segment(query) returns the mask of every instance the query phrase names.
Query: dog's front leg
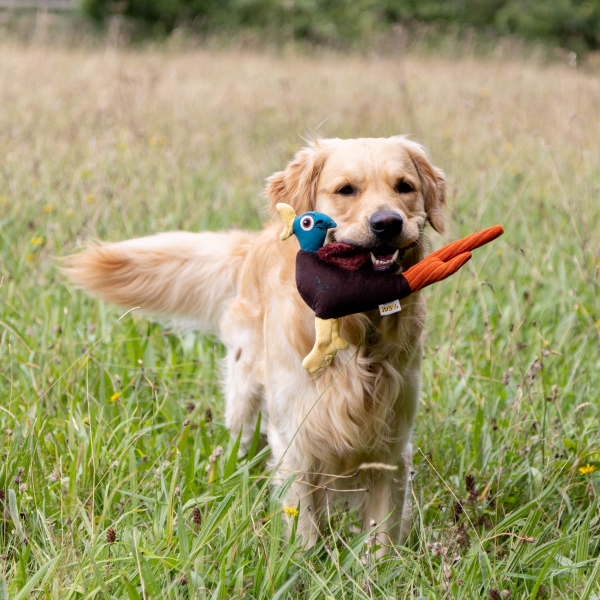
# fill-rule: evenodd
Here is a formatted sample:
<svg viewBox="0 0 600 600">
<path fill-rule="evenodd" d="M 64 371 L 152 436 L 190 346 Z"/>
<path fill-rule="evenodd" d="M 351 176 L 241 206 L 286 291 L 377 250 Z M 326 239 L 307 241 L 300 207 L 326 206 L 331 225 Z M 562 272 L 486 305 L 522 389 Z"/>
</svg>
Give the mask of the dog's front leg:
<svg viewBox="0 0 600 600">
<path fill-rule="evenodd" d="M 394 438 L 397 440 L 391 449 L 391 457 L 382 461 L 389 462 L 398 469 L 392 471 L 370 471 L 367 476 L 367 486 L 366 499 L 362 506 L 363 531 L 377 526 L 370 541 L 381 546 L 377 553 L 378 558 L 386 554 L 390 545 L 404 541 L 409 536 L 411 525 L 411 491 L 412 447 L 410 440 L 421 387 L 421 344 L 419 343 L 403 373 L 403 385 L 395 407 L 396 423 Z"/>
<path fill-rule="evenodd" d="M 319 529 L 322 511 L 320 494 L 313 488 L 305 483 L 296 480 L 292 485 L 284 501 L 285 506 L 299 507 L 297 534 L 302 536 L 303 546 L 305 549 L 312 548 L 317 542 L 319 538 Z M 297 478 L 305 480 L 301 475 Z M 291 527 L 291 518 L 289 524 Z"/>
<path fill-rule="evenodd" d="M 294 457 L 299 456 L 298 451 L 293 445 L 288 448 L 274 426 L 270 422 L 268 432 L 268 439 L 273 455 L 271 466 L 277 470 L 277 474 L 273 481 L 276 484 L 280 484 L 291 476 L 296 476 L 282 501 L 282 508 L 287 515 L 288 532 L 291 528 L 295 511 L 298 510 L 297 534 L 302 536 L 303 544 L 305 548 L 313 547 L 319 539 L 319 522 L 322 515 L 322 494 L 313 480 L 312 470 Z"/>
<path fill-rule="evenodd" d="M 376 528 L 371 536 L 369 542 L 371 546 L 376 544 L 380 546 L 376 553 L 378 558 L 386 554 L 392 544 L 397 544 L 405 538 L 410 530 L 411 513 L 410 490 L 411 451 L 409 444 L 403 454 L 397 462 L 397 471 L 372 471 L 365 477 L 367 490 L 365 500 L 362 506 L 361 514 L 363 523 L 363 531 Z"/>
</svg>

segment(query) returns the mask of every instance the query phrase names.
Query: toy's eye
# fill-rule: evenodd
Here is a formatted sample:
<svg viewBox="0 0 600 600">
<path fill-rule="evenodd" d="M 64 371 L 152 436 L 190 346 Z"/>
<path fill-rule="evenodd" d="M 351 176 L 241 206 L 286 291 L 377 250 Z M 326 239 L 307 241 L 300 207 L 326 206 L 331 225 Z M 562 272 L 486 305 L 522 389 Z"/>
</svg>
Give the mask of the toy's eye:
<svg viewBox="0 0 600 600">
<path fill-rule="evenodd" d="M 304 216 L 306 217 L 303 217 L 300 224 L 301 224 L 301 228 L 305 231 L 311 231 L 314 226 L 314 221 L 313 217 L 309 216 Z"/>
</svg>

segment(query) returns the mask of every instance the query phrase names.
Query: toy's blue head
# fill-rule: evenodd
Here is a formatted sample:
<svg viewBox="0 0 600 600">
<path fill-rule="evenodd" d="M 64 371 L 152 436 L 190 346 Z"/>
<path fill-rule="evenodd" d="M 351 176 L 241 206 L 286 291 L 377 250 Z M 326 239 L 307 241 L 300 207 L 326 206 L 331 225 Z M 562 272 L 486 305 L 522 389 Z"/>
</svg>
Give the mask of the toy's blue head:
<svg viewBox="0 0 600 600">
<path fill-rule="evenodd" d="M 283 241 L 292 235 L 296 235 L 303 250 L 311 252 L 317 252 L 324 244 L 327 234 L 328 229 L 337 227 L 335 222 L 325 214 L 313 211 L 306 212 L 300 216 L 296 217 L 294 209 L 290 206 L 284 203 L 278 203 L 276 207 L 280 214 L 284 222 L 285 226 L 283 231 L 280 236 Z"/>
<path fill-rule="evenodd" d="M 293 232 L 297 237 L 302 249 L 309 252 L 317 252 L 324 244 L 327 234 L 328 229 L 337 227 L 336 223 L 326 215 L 319 212 L 311 211 L 295 218 L 293 224 Z"/>
</svg>

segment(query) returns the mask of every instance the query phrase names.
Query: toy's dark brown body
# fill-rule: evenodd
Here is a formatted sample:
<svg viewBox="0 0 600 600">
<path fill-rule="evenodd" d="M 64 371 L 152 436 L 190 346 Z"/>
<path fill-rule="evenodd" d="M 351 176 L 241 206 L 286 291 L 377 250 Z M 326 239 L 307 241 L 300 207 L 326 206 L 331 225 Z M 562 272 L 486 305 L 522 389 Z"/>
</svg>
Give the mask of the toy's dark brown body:
<svg viewBox="0 0 600 600">
<path fill-rule="evenodd" d="M 299 251 L 296 258 L 296 282 L 300 295 L 320 319 L 335 319 L 349 315 L 375 309 L 381 304 L 408 296 L 412 291 L 405 276 L 377 272 L 368 268 L 355 271 L 350 271 L 323 261 L 316 252 Z"/>
<path fill-rule="evenodd" d="M 450 244 L 431 254 L 403 274 L 392 274 L 373 271 L 368 267 L 357 270 L 351 270 L 323 261 L 319 253 L 299 250 L 296 260 L 296 283 L 300 294 L 319 319 L 337 319 L 348 315 L 377 309 L 379 305 L 405 298 L 412 293 L 436 282 L 443 280 L 457 271 L 471 258 L 471 251 L 499 237 L 503 232 L 503 228 L 498 225 L 473 234 Z"/>
</svg>

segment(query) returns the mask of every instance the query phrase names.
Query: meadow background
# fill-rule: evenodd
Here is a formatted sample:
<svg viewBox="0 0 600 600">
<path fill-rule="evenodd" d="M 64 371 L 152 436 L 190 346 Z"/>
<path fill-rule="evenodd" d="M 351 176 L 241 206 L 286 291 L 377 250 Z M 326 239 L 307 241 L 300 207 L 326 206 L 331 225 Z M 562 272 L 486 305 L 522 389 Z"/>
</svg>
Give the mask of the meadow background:
<svg viewBox="0 0 600 600">
<path fill-rule="evenodd" d="M 0 504 L 0 599 L 312 598 L 363 599 L 522 598 L 591 599 L 600 597 L 599 426 L 600 306 L 598 301 L 600 256 L 600 83 L 597 70 L 574 55 L 528 53 L 501 38 L 487 54 L 468 42 L 445 47 L 444 53 L 395 42 L 363 53 L 287 44 L 273 48 L 237 42 L 196 44 L 172 35 L 160 42 L 122 48 L 114 35 L 93 44 L 54 44 L 44 34 L 25 41 L 11 37 L 0 42 Z M 59 272 L 57 258 L 77 251 L 87 239 L 117 240 L 173 229 L 259 228 L 268 218 L 260 192 L 265 177 L 281 168 L 312 133 L 341 137 L 382 136 L 406 133 L 429 148 L 434 162 L 449 176 L 446 238 L 430 233 L 434 247 L 498 222 L 506 227 L 505 236 L 479 252 L 457 276 L 426 291 L 429 306 L 423 368 L 423 388 L 414 441 L 414 524 L 408 542 L 376 562 L 353 513 L 338 506 L 315 550 L 304 552 L 294 532 L 286 540 L 277 496 L 264 469 L 268 448 L 237 459 L 237 442 L 225 431 L 217 368 L 224 351 L 217 339 L 171 330 L 92 299 L 72 287 Z"/>
</svg>

